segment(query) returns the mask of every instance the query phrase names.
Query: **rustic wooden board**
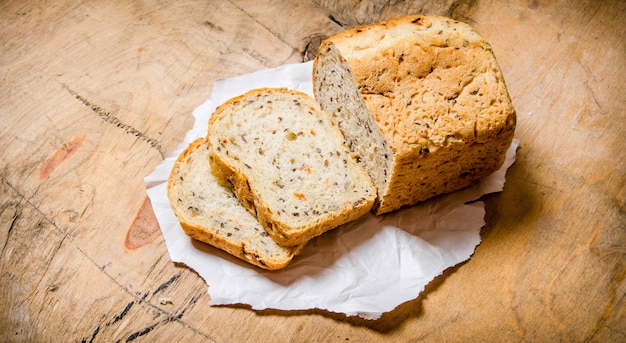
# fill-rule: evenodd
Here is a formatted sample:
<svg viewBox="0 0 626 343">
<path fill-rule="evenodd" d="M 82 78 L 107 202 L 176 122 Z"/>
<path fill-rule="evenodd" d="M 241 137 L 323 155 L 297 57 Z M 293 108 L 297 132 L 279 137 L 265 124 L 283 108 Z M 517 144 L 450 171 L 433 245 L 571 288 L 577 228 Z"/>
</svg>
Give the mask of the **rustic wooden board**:
<svg viewBox="0 0 626 343">
<path fill-rule="evenodd" d="M 626 3 L 621 0 L 557 2 L 548 0 L 371 2 L 357 1 L 183 1 L 173 2 L 7 1 L 0 3 L 0 201 L 0 340 L 5 341 L 197 341 L 220 342 L 254 341 L 261 336 L 268 341 L 557 341 L 626 341 L 626 148 L 626 88 Z M 485 197 L 488 224 L 481 230 L 482 242 L 469 261 L 449 270 L 430 284 L 420 297 L 373 321 L 320 311 L 253 311 L 244 306 L 208 307 L 207 285 L 190 269 L 171 262 L 145 193 L 143 179 L 178 145 L 193 122 L 190 112 L 209 96 L 215 80 L 287 63 L 311 60 L 321 39 L 347 27 L 411 13 L 444 14 L 471 24 L 491 42 L 506 79 L 518 116 L 517 136 L 522 143 L 503 192 Z"/>
</svg>

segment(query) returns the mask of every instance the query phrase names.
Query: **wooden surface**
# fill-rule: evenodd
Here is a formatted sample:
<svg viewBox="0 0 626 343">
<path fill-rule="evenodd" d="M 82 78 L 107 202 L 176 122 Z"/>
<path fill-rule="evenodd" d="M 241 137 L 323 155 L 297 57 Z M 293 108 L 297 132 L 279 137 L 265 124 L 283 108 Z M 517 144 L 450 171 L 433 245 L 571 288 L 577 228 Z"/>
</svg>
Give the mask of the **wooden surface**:
<svg viewBox="0 0 626 343">
<path fill-rule="evenodd" d="M 369 341 L 626 341 L 626 160 L 624 142 L 626 135 L 626 1 L 477 0 L 404 2 L 248 0 L 210 1 L 59 1 L 0 1 L 0 199 L 0 341 L 152 341 L 253 342 L 262 337 L 264 341 L 362 342 Z M 508 172 L 504 192 L 486 197 L 487 223 L 481 232 L 482 242 L 471 259 L 434 280 L 418 298 L 373 321 L 320 311 L 253 311 L 245 306 L 210 307 L 206 284 L 192 270 L 171 262 L 146 195 L 143 180 L 179 143 L 193 123 L 191 111 L 209 97 L 215 80 L 312 58 L 321 39 L 349 26 L 417 12 L 447 15 L 471 24 L 491 42 L 504 74 L 518 115 L 517 137 L 521 142 L 517 161 Z"/>
</svg>

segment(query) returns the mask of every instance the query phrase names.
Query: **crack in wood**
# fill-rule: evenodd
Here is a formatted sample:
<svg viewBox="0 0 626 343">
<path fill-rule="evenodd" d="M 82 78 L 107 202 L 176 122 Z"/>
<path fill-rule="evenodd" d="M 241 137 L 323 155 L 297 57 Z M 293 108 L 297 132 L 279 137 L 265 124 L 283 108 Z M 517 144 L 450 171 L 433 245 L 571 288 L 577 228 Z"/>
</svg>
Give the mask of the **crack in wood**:
<svg viewBox="0 0 626 343">
<path fill-rule="evenodd" d="M 224 29 L 220 26 L 208 20 L 207 20 L 203 23 L 206 25 L 211 29 L 220 32 L 224 32 Z"/>
<path fill-rule="evenodd" d="M 89 342 L 90 343 L 94 341 L 96 337 L 100 330 L 100 326 L 98 326 L 94 331 L 92 334 L 91 338 L 89 340 L 85 339 L 84 339 L 80 342 L 85 343 Z"/>
<path fill-rule="evenodd" d="M 123 129 L 128 134 L 130 134 L 149 144 L 160 153 L 161 157 L 165 159 L 165 152 L 159 141 L 148 136 L 130 125 L 124 123 L 110 112 L 95 104 L 79 94 L 64 83 L 63 82 L 62 86 L 66 91 L 95 113 L 106 122 L 114 125 L 119 128 Z"/>
<path fill-rule="evenodd" d="M 138 331 L 130 335 L 126 340 L 126 342 L 130 342 L 136 339 L 137 338 L 147 334 L 151 331 L 158 325 L 161 323 L 154 323 L 156 324 L 151 325 L 140 331 Z"/>
<path fill-rule="evenodd" d="M 7 246 L 10 239 L 11 234 L 14 228 L 16 223 L 19 216 L 17 205 L 14 209 L 15 211 L 12 216 L 11 222 L 8 229 L 6 234 L 6 238 L 2 248 L 2 252 L 1 250 L 0 255 L 4 255 Z"/>
<path fill-rule="evenodd" d="M 165 290 L 166 289 L 176 280 L 180 278 L 181 274 L 180 273 L 178 274 L 173 276 L 167 281 L 159 286 L 152 294 L 152 296 L 153 296 L 161 291 Z"/>
<path fill-rule="evenodd" d="M 135 301 L 130 301 L 132 302 L 129 302 L 121 313 L 115 316 L 114 317 L 112 320 L 106 323 L 106 326 L 109 326 L 114 324 L 123 319 L 135 303 Z"/>
<path fill-rule="evenodd" d="M 75 249 L 90 263 L 100 270 L 114 284 L 123 292 L 136 299 L 130 303 L 144 305 L 166 316 L 165 319 L 155 324 L 149 330 L 145 329 L 134 334 L 128 337 L 127 342 L 135 339 L 148 333 L 157 325 L 175 321 L 195 334 L 203 337 L 211 341 L 214 341 L 203 332 L 181 320 L 186 310 L 185 309 L 178 313 L 171 313 L 154 304 L 150 303 L 147 299 L 149 292 L 147 292 L 142 295 L 133 293 L 126 287 L 116 280 L 110 273 L 106 272 L 104 267 L 100 267 L 99 264 L 82 249 L 52 220 L 12 185 L 4 177 L 0 176 L 0 182 L 4 183 L 16 193 L 19 199 L 18 209 L 16 207 L 16 213 L 21 213 L 20 206 L 30 206 L 41 218 L 38 225 L 44 222 L 48 223 L 53 228 L 62 234 L 63 237 L 58 246 L 59 247 L 67 240 L 71 246 Z M 89 339 L 83 339 L 82 342 L 89 342 L 93 341 L 102 328 L 99 324 Z M 20 215 L 14 215 L 12 226 L 17 225 L 16 222 Z M 195 297 L 190 303 L 191 306 L 198 300 Z M 121 317 L 118 320 L 122 318 L 122 314 L 113 318 Z M 125 317 L 126 312 L 122 311 Z M 180 274 L 175 278 L 177 279 Z"/>
<path fill-rule="evenodd" d="M 136 331 L 127 337 L 126 342 L 130 342 L 136 339 L 149 333 L 158 326 L 161 325 L 166 324 L 170 322 L 177 321 L 182 324 L 185 324 L 180 321 L 187 309 L 183 309 L 181 312 L 175 315 L 169 315 L 164 319 L 149 326 L 148 326 L 141 330 Z M 203 335 L 206 338 L 214 342 L 211 338 Z M 201 334 L 195 330 L 193 331 L 196 333 Z"/>
<path fill-rule="evenodd" d="M 332 15 L 328 15 L 328 19 L 329 19 L 336 24 L 343 28 L 344 28 L 347 26 L 345 25 L 338 20 Z"/>
</svg>

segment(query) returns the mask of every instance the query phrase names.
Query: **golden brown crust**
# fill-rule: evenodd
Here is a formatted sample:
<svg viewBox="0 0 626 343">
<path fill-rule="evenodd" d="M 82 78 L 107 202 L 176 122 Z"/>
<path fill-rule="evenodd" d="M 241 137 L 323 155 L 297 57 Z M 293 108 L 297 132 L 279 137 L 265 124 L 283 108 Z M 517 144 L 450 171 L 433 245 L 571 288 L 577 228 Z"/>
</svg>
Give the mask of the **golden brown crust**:
<svg viewBox="0 0 626 343">
<path fill-rule="evenodd" d="M 514 133 L 516 117 L 504 80 L 489 43 L 468 25 L 445 17 L 417 15 L 394 19 L 385 22 L 352 28 L 327 39 L 320 47 L 319 54 L 330 53 L 330 44 L 338 50 L 358 85 L 358 91 L 371 117 L 376 121 L 393 153 L 394 162 L 384 191 L 379 187 L 380 199 L 374 211 L 379 214 L 416 203 L 436 195 L 462 188 L 499 169 Z M 325 73 L 316 72 L 321 66 L 317 57 L 314 67 L 314 89 L 324 86 L 315 77 Z M 324 105 L 329 99 L 317 99 Z"/>
<path fill-rule="evenodd" d="M 284 268 L 289 265 L 293 258 L 301 252 L 305 245 L 296 246 L 290 251 L 288 256 L 282 259 L 272 258 L 260 255 L 252 245 L 249 246 L 237 244 L 233 244 L 233 242 L 226 239 L 222 236 L 215 235 L 213 232 L 209 231 L 204 227 L 188 223 L 184 221 L 180 223 L 186 235 L 194 239 L 220 249 L 240 259 L 263 269 L 270 270 L 279 270 Z"/>
</svg>

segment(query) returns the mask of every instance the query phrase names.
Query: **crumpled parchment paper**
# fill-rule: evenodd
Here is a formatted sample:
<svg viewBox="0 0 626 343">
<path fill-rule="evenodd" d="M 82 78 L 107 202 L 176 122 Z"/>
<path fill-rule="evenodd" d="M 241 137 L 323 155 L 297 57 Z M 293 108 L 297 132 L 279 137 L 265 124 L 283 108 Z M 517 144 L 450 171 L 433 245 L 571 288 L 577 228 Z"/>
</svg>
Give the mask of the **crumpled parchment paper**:
<svg viewBox="0 0 626 343">
<path fill-rule="evenodd" d="M 207 282 L 211 305 L 248 304 L 255 310 L 269 309 L 292 310 L 320 309 L 368 319 L 375 319 L 405 302 L 417 298 L 426 285 L 446 269 L 470 258 L 480 241 L 480 230 L 484 223 L 484 204 L 477 200 L 484 194 L 501 191 L 504 185 L 506 169 L 514 162 L 518 141 L 514 140 L 508 152 L 505 163 L 501 169 L 474 186 L 415 206 L 377 217 L 370 214 L 313 239 L 286 269 L 275 271 L 265 271 L 237 259 L 220 250 L 193 240 L 185 235 L 170 207 L 167 197 L 167 178 L 177 157 L 192 140 L 206 135 L 208 119 L 216 107 L 228 99 L 254 88 L 267 87 L 284 87 L 312 94 L 311 75 L 312 62 L 292 64 L 217 81 L 210 98 L 193 112 L 196 122 L 176 151 L 172 152 L 145 180 L 147 191 L 166 243 L 172 261 L 183 263 L 197 272 Z"/>
</svg>

